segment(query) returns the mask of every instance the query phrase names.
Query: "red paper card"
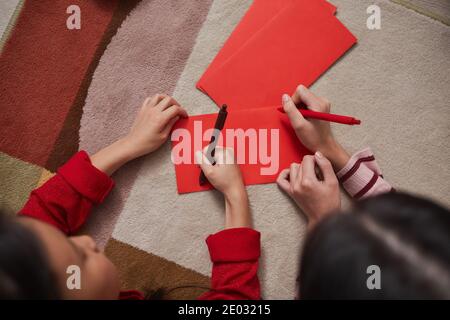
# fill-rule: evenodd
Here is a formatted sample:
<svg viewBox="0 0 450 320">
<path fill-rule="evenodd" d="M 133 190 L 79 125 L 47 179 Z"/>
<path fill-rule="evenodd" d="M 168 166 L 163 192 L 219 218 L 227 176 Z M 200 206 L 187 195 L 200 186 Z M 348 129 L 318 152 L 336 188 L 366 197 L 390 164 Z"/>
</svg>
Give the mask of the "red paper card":
<svg viewBox="0 0 450 320">
<path fill-rule="evenodd" d="M 295 1 L 292 5 L 288 6 L 266 25 L 235 54 L 215 72 L 203 81 L 202 88 L 218 105 L 227 104 L 230 110 L 237 108 L 278 105 L 283 93 L 292 93 L 298 84 L 310 85 L 340 57 L 358 41 L 338 19 L 320 8 L 320 2 L 314 1 L 308 1 L 309 5 L 305 6 L 302 1 Z"/>
<path fill-rule="evenodd" d="M 222 48 L 197 83 L 197 88 L 201 90 L 203 81 L 213 73 L 233 55 L 251 38 L 283 9 L 294 1 L 297 1 L 306 5 L 312 0 L 255 0 L 251 6 L 227 40 Z M 326 11 L 333 15 L 336 11 L 336 7 L 330 3 L 324 0 L 315 0 L 321 5 L 321 9 Z"/>
<path fill-rule="evenodd" d="M 270 183 L 275 182 L 280 171 L 290 166 L 292 162 L 300 162 L 304 155 L 310 153 L 299 141 L 294 132 L 286 115 L 278 112 L 276 108 L 260 108 L 230 111 L 218 145 L 234 148 L 236 159 L 240 165 L 245 185 Z M 205 115 L 193 116 L 179 120 L 172 131 L 172 159 L 175 163 L 178 194 L 208 190 L 212 189 L 211 185 L 200 186 L 199 182 L 200 168 L 194 162 L 195 151 L 201 150 L 209 144 L 211 133 L 205 135 L 205 131 L 214 127 L 217 114 L 209 114 Z M 249 121 L 249 119 L 257 119 L 257 121 Z M 182 161 L 186 163 L 176 164 Z"/>
</svg>

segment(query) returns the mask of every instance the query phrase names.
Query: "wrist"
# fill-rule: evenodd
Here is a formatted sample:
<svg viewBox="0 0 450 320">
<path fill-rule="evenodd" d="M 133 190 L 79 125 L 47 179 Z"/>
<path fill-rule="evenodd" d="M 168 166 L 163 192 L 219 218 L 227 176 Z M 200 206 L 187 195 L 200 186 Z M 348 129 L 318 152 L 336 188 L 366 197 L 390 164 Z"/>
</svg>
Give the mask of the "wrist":
<svg viewBox="0 0 450 320">
<path fill-rule="evenodd" d="M 124 164 L 133 159 L 128 152 L 127 147 L 123 140 L 117 140 L 117 141 L 108 146 L 96 153 L 90 157 L 92 163 L 95 167 L 103 172 L 108 175 L 111 175 Z"/>
<path fill-rule="evenodd" d="M 133 160 L 138 157 L 135 149 L 127 138 L 121 138 L 115 142 L 111 145 L 114 150 L 116 155 L 118 159 L 120 159 L 124 162 L 128 162 Z"/>
<path fill-rule="evenodd" d="M 248 199 L 245 187 L 243 185 L 239 185 L 241 186 L 234 187 L 224 193 L 225 201 L 232 207 L 239 206 L 237 205 L 244 204 L 248 204 Z"/>
<path fill-rule="evenodd" d="M 139 150 L 130 138 L 126 137 L 120 139 L 116 142 L 118 146 L 121 146 L 119 148 L 124 159 L 127 159 L 127 161 L 130 161 L 135 159 L 138 158 L 144 154 Z"/>
<path fill-rule="evenodd" d="M 225 229 L 233 228 L 246 227 L 251 228 L 251 224 L 252 225 L 250 212 L 249 203 L 246 191 L 244 186 L 241 188 L 235 188 L 233 192 L 225 193 L 225 206 L 226 210 L 225 219 Z"/>
<path fill-rule="evenodd" d="M 346 165 L 350 158 L 350 157 L 346 150 L 333 138 L 331 138 L 326 147 L 321 150 L 320 150 L 325 157 L 331 162 L 335 172 L 339 171 L 340 170 Z"/>
</svg>

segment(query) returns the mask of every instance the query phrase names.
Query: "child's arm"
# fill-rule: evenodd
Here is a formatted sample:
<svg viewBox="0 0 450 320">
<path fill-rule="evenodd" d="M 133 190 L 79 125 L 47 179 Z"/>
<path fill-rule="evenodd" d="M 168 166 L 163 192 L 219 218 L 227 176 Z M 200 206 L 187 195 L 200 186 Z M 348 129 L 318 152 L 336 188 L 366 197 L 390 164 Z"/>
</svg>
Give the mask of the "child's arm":
<svg viewBox="0 0 450 320">
<path fill-rule="evenodd" d="M 56 227 L 66 234 L 72 234 L 78 230 L 84 223 L 93 205 L 101 203 L 113 187 L 114 183 L 112 179 L 92 165 L 87 153 L 81 150 L 71 158 L 66 164 L 59 168 L 57 174 L 40 187 L 32 191 L 26 204 L 19 213 L 19 215 L 35 218 L 48 223 Z"/>
<path fill-rule="evenodd" d="M 322 112 L 330 112 L 330 104 L 326 99 L 316 96 L 304 86 L 299 86 L 293 96 L 283 95 L 283 106 L 298 137 L 308 149 L 323 156 L 322 162 L 329 160 L 339 180 L 348 193 L 357 200 L 366 197 L 394 190 L 390 184 L 383 179 L 381 172 L 370 149 L 366 149 L 350 157 L 344 148 L 334 139 L 329 122 L 311 119 L 305 119 L 297 109 L 296 105 L 304 104 L 311 110 Z M 281 188 L 293 197 L 296 202 L 303 204 L 303 210 L 306 206 L 318 208 L 316 213 L 305 213 L 310 216 L 314 214 L 320 216 L 326 215 L 332 209 L 339 209 L 340 204 L 336 198 L 337 185 L 330 191 L 331 195 L 322 194 L 321 200 L 315 203 L 311 200 L 312 194 L 308 196 L 303 192 L 303 196 L 297 196 L 290 178 L 292 170 L 288 169 L 282 172 L 278 179 L 278 183 Z M 320 159 L 316 156 L 312 158 L 323 171 L 319 164 Z M 330 174 L 331 185 L 335 185 L 337 180 L 332 179 Z M 297 183 L 304 179 L 296 179 Z M 322 186 L 327 181 L 322 181 Z M 303 167 L 302 164 L 295 167 Z M 310 182 L 311 178 L 305 181 Z M 319 181 L 315 179 L 313 183 Z"/>
<path fill-rule="evenodd" d="M 212 235 L 207 238 L 207 243 L 213 264 L 211 290 L 200 298 L 209 300 L 240 299 L 260 299 L 260 287 L 257 274 L 260 251 L 260 233 L 252 229 L 251 217 L 247 195 L 239 168 L 234 162 L 233 150 L 217 147 L 215 153 L 216 165 L 212 166 L 204 155 L 200 151 L 196 155 L 196 159 L 211 184 L 225 196 L 225 230 Z"/>
<path fill-rule="evenodd" d="M 102 202 L 114 186 L 114 181 L 108 176 L 127 162 L 157 149 L 167 138 L 174 123 L 181 117 L 186 116 L 186 111 L 179 106 L 172 98 L 164 95 L 157 95 L 145 101 L 138 114 L 135 122 L 129 134 L 125 137 L 100 151 L 91 157 L 86 152 L 81 151 L 75 155 L 64 165 L 58 169 L 57 174 L 43 185 L 32 192 L 26 204 L 19 214 L 44 221 L 55 226 L 67 234 L 72 234 L 82 226 L 87 218 L 93 206 Z"/>
</svg>

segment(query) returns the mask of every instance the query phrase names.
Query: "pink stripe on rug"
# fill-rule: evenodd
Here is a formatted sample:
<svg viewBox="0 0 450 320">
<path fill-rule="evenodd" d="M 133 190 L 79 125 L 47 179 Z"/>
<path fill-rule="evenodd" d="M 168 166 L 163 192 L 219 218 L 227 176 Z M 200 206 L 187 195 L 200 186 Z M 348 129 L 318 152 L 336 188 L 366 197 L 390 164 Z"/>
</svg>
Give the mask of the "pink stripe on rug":
<svg viewBox="0 0 450 320">
<path fill-rule="evenodd" d="M 198 33 L 208 13 L 212 0 L 183 1 L 171 0 L 159 0 L 155 1 L 142 1 L 124 22 L 102 57 L 93 78 L 87 97 L 81 122 L 80 137 L 80 148 L 91 154 L 126 134 L 131 126 L 137 111 L 145 97 L 160 93 L 172 93 L 194 45 Z M 129 164 L 114 176 L 117 185 L 116 189 L 92 217 L 86 229 L 103 246 L 109 238 L 117 218 L 121 211 L 142 162 L 149 160 L 145 158 Z"/>
</svg>

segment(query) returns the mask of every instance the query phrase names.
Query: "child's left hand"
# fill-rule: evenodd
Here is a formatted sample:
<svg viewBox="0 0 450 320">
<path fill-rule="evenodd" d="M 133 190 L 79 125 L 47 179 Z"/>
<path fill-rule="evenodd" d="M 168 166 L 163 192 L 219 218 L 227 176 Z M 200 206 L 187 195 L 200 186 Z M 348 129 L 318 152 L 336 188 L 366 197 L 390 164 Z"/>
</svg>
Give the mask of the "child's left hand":
<svg viewBox="0 0 450 320">
<path fill-rule="evenodd" d="M 174 124 L 182 117 L 187 117 L 187 113 L 174 99 L 167 95 L 157 94 L 151 98 L 147 98 L 143 104 L 129 133 L 124 139 L 125 140 L 132 158 L 136 158 L 157 150 L 167 139 Z"/>
<path fill-rule="evenodd" d="M 319 152 L 312 156 L 305 156 L 301 164 L 292 163 L 290 168 L 282 171 L 279 176 L 277 182 L 280 188 L 288 194 L 293 199 L 306 215 L 309 221 L 311 227 L 315 225 L 322 219 L 331 213 L 340 209 L 340 199 L 339 184 L 330 161 Z"/>
</svg>

